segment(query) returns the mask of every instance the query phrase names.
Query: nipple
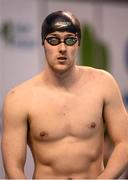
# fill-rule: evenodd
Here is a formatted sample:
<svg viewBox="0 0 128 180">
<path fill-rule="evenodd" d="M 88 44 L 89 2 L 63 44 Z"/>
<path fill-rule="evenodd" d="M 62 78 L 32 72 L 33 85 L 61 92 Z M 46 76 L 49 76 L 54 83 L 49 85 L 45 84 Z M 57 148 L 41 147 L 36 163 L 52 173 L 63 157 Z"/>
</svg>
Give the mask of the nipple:
<svg viewBox="0 0 128 180">
<path fill-rule="evenodd" d="M 92 122 L 90 127 L 93 128 L 97 127 L 96 126 L 96 123 L 94 122 Z"/>
<path fill-rule="evenodd" d="M 40 136 L 43 137 L 47 137 L 48 135 L 48 133 L 43 131 L 41 133 L 40 131 Z"/>
<path fill-rule="evenodd" d="M 16 92 L 13 90 L 12 89 L 11 94 L 14 94 Z"/>
</svg>

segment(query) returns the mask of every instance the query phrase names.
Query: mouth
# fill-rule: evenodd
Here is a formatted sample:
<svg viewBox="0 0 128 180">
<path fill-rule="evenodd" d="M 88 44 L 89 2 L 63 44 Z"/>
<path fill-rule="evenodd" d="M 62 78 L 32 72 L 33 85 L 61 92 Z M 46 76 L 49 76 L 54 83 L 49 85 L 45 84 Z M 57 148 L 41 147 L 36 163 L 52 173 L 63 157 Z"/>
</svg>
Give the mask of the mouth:
<svg viewBox="0 0 128 180">
<path fill-rule="evenodd" d="M 65 57 L 59 57 L 57 58 L 59 62 L 63 62 L 62 63 L 66 61 L 68 59 Z"/>
</svg>

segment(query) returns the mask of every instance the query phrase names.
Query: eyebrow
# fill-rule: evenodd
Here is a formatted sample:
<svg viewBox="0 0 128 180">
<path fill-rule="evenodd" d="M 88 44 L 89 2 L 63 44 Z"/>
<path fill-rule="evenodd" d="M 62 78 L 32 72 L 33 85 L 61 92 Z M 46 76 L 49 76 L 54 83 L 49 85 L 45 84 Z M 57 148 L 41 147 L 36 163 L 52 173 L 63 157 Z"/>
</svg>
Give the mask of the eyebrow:
<svg viewBox="0 0 128 180">
<path fill-rule="evenodd" d="M 52 33 L 47 36 L 50 36 L 48 37 L 53 36 L 61 38 L 59 34 L 53 33 Z M 64 34 L 64 39 L 66 37 L 70 37 L 68 36 L 73 37 L 71 36 L 75 37 L 75 35 L 73 34 L 66 34 L 65 36 Z"/>
</svg>

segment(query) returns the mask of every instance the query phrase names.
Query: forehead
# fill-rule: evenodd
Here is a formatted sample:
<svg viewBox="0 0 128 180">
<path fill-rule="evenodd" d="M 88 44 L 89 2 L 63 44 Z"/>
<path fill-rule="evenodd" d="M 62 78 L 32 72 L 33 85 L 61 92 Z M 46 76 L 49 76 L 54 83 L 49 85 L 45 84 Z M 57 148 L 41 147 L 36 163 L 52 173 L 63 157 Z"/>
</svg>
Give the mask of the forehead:
<svg viewBox="0 0 128 180">
<path fill-rule="evenodd" d="M 67 31 L 63 32 L 55 31 L 56 32 L 49 33 L 47 36 L 47 37 L 53 35 L 54 36 L 61 37 L 74 36 L 76 35 L 74 33 L 66 32 Z"/>
</svg>

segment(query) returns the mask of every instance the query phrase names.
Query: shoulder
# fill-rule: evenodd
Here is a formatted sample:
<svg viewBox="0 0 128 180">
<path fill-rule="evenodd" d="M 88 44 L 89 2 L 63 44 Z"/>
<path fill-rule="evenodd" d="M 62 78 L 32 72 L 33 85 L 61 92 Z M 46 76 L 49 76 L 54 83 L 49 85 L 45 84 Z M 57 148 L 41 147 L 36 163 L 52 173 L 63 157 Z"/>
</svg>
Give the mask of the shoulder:
<svg viewBox="0 0 128 180">
<path fill-rule="evenodd" d="M 115 82 L 115 79 L 111 73 L 102 69 L 97 69 L 92 67 L 84 66 L 79 66 L 80 71 L 83 72 L 84 75 L 90 77 L 91 78 L 92 77 L 96 79 L 98 79 L 102 81 L 102 80 L 105 81 L 113 81 L 114 80 Z"/>
<path fill-rule="evenodd" d="M 5 96 L 4 99 L 4 106 L 2 107 L 8 107 L 12 108 L 14 106 L 17 110 L 18 106 L 22 111 L 25 107 L 26 108 L 27 105 L 31 95 L 31 92 L 34 87 L 38 81 L 38 76 L 40 75 L 38 75 L 34 77 L 33 78 L 22 83 L 14 87 L 10 90 L 9 91 Z"/>
<path fill-rule="evenodd" d="M 112 92 L 114 93 L 116 91 L 120 91 L 119 88 L 118 82 L 117 81 L 111 73 L 101 69 L 98 69 L 90 67 L 85 67 L 87 66 L 83 67 L 81 66 L 79 67 L 81 71 L 86 82 L 88 79 L 88 83 L 89 82 L 96 87 L 100 88 L 103 92 L 108 93 L 112 93 Z"/>
</svg>

